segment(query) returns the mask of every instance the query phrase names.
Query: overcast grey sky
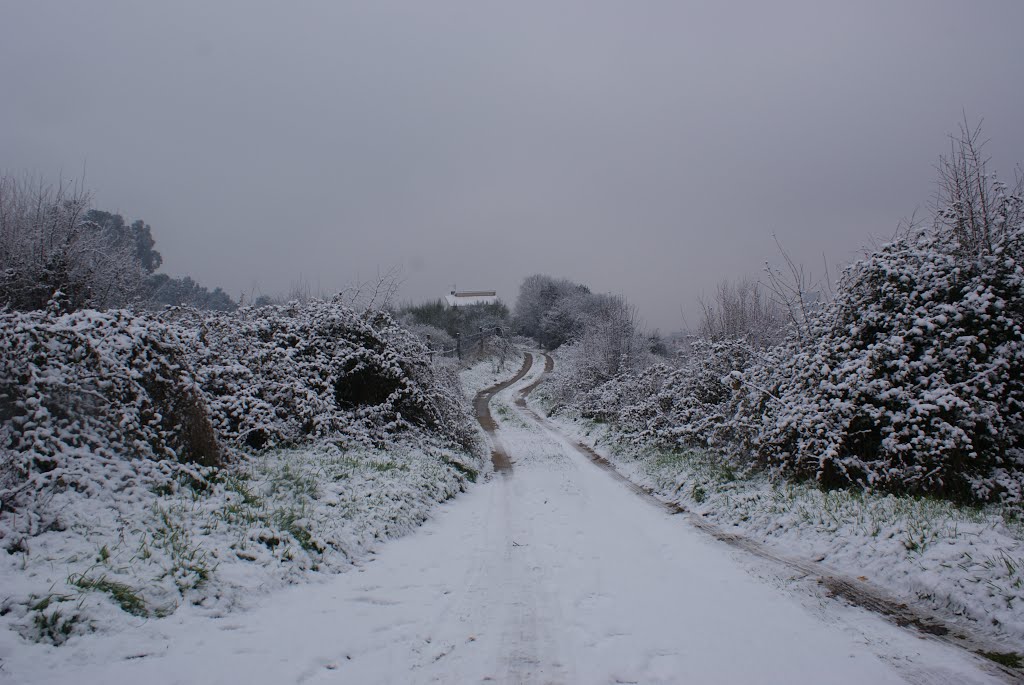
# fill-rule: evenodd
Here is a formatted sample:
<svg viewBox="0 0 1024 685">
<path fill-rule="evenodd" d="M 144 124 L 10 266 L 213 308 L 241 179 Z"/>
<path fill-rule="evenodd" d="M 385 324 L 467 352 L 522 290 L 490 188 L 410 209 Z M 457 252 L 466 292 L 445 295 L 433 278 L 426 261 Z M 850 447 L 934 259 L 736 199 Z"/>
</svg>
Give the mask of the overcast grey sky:
<svg viewBox="0 0 1024 685">
<path fill-rule="evenodd" d="M 397 264 L 404 270 L 403 298 L 421 301 L 458 288 L 495 288 L 512 305 L 521 278 L 539 271 L 630 297 L 649 326 L 680 328 L 680 308 L 695 320 L 697 298 L 723 278 L 758 274 L 766 258 L 774 259 L 773 231 L 796 257 L 817 269 L 824 253 L 834 262 L 849 261 L 872 236 L 890 235 L 899 219 L 927 205 L 933 190 L 933 166 L 965 110 L 970 121 L 983 117 L 994 166 L 1005 178 L 1024 156 L 1024 5 L 1023 1 L 691 2 L 194 2 L 0 0 L 0 171 L 86 179 L 98 207 L 150 222 L 167 272 L 239 293 L 284 291 L 299 278 L 328 292 Z"/>
</svg>

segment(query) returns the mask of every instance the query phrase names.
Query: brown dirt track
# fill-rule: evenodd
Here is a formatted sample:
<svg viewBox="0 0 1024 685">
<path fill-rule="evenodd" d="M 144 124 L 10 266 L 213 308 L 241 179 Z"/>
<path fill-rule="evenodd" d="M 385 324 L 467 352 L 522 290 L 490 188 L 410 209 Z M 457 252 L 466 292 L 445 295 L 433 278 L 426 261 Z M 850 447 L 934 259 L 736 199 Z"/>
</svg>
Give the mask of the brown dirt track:
<svg viewBox="0 0 1024 685">
<path fill-rule="evenodd" d="M 510 386 L 521 379 L 529 372 L 533 362 L 533 355 L 525 352 L 523 365 L 512 379 L 480 391 L 474 399 L 474 408 L 476 417 L 481 426 L 490 436 L 493 444 L 492 455 L 492 462 L 495 472 L 507 474 L 511 474 L 512 470 L 511 460 L 497 437 L 497 425 L 490 412 L 489 401 L 494 394 Z"/>
</svg>

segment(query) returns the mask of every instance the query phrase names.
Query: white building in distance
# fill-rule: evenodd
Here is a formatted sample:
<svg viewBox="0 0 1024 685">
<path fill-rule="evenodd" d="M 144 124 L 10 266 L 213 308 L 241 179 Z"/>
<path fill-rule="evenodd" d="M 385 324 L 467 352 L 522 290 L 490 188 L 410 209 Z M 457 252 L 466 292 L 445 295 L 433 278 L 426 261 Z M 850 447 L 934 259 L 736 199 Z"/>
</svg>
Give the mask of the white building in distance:
<svg viewBox="0 0 1024 685">
<path fill-rule="evenodd" d="M 449 292 L 451 293 L 444 296 L 445 303 L 450 307 L 456 307 L 483 304 L 496 304 L 498 301 L 496 291 L 459 291 L 453 290 Z"/>
</svg>

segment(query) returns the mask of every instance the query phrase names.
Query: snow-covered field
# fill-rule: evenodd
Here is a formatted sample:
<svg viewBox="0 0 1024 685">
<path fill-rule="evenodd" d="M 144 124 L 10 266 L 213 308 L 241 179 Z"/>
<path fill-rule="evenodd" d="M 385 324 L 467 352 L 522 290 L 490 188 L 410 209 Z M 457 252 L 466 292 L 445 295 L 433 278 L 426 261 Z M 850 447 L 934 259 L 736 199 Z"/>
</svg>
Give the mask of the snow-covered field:
<svg viewBox="0 0 1024 685">
<path fill-rule="evenodd" d="M 199 607 L 184 607 L 167 619 L 140 621 L 134 630 L 118 635 L 94 634 L 75 639 L 60 649 L 25 644 L 6 661 L 4 673 L 12 682 L 281 683 L 571 682 L 830 683 L 994 683 L 977 658 L 896 628 L 866 612 L 830 601 L 815 605 L 761 580 L 758 565 L 632 493 L 514 405 L 515 392 L 535 380 L 539 364 L 528 375 L 493 399 L 493 412 L 515 464 L 511 475 L 497 475 L 437 509 L 439 513 L 411 535 L 384 545 L 352 571 L 264 596 L 251 609 L 213 620 Z"/>
<path fill-rule="evenodd" d="M 763 474 L 737 474 L 721 458 L 695 451 L 676 453 L 642 448 L 619 441 L 610 425 L 560 416 L 548 417 L 559 429 L 582 443 L 595 448 L 632 481 L 654 489 L 666 501 L 679 503 L 720 527 L 765 544 L 782 555 L 811 560 L 846 575 L 880 587 L 912 605 L 926 607 L 965 632 L 985 639 L 999 651 L 1021 652 L 1024 641 L 1024 524 L 996 507 L 966 508 L 939 500 L 845 491 L 823 491 L 811 485 L 773 481 Z"/>
<path fill-rule="evenodd" d="M 160 626 L 182 613 L 195 617 L 222 617 L 263 603 L 269 594 L 287 585 L 314 581 L 357 564 L 385 539 L 404 535 L 427 519 L 437 504 L 465 491 L 483 464 L 462 453 L 416 441 L 396 442 L 385 449 L 338 447 L 324 440 L 308 448 L 274 450 L 243 457 L 226 469 L 196 470 L 199 480 L 178 482 L 165 492 L 139 487 L 108 491 L 88 498 L 72 490 L 56 493 L 47 505 L 59 513 L 60 527 L 24 540 L 20 547 L 0 556 L 0 681 L 25 657 L 59 661 L 79 648 L 75 646 L 103 634 L 112 644 L 144 626 Z M 520 359 L 501 368 L 486 360 L 462 372 L 470 386 L 514 375 Z"/>
</svg>

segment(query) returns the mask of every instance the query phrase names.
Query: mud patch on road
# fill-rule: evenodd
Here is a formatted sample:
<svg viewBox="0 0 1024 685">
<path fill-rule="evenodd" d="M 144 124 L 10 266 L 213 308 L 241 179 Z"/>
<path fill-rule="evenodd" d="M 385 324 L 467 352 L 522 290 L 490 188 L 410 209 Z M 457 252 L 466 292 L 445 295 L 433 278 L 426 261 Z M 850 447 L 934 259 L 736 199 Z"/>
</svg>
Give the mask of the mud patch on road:
<svg viewBox="0 0 1024 685">
<path fill-rule="evenodd" d="M 512 470 L 511 460 L 497 437 L 497 425 L 490 411 L 489 403 L 492 396 L 498 392 L 505 389 L 522 379 L 529 371 L 532 366 L 533 354 L 525 353 L 522 367 L 512 379 L 480 391 L 474 399 L 474 412 L 478 422 L 491 438 L 493 447 L 491 457 L 494 471 L 499 473 L 510 474 Z"/>
<path fill-rule="evenodd" d="M 553 359 L 549 354 L 541 353 L 545 360 L 545 366 L 543 374 L 537 380 L 521 389 L 515 402 L 517 406 L 529 410 L 526 405 L 526 399 L 528 395 L 542 383 L 544 382 L 546 376 L 552 372 L 554 367 Z"/>
</svg>

